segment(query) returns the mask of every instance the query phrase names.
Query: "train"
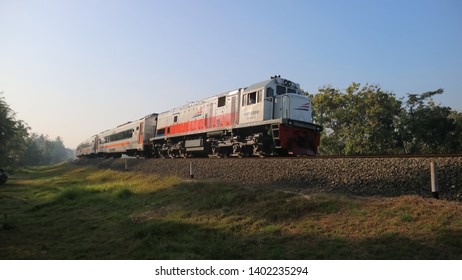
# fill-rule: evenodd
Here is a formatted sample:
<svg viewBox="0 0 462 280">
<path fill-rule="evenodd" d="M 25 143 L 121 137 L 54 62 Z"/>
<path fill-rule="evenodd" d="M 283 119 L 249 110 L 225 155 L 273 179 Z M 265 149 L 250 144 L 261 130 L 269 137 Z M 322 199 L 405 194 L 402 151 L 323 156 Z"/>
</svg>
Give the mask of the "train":
<svg viewBox="0 0 462 280">
<path fill-rule="evenodd" d="M 184 157 L 216 157 L 285 156 L 289 155 L 300 156 L 316 156 L 323 127 L 313 122 L 311 100 L 304 93 L 299 84 L 277 75 L 267 80 L 223 93 L 160 113 L 153 113 L 137 120 L 128 122 L 94 135 L 79 144 L 76 150 L 76 156 L 80 158 L 119 158 L 123 155 L 141 157 L 179 158 Z"/>
</svg>

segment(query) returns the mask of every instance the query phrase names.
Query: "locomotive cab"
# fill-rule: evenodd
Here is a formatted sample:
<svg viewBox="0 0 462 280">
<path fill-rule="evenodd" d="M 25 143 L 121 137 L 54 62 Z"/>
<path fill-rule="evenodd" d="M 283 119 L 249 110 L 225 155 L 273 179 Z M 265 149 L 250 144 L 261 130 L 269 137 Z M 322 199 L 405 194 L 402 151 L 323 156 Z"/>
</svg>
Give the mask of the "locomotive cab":
<svg viewBox="0 0 462 280">
<path fill-rule="evenodd" d="M 312 115 L 311 100 L 304 94 L 299 85 L 275 75 L 265 88 L 265 109 L 264 120 L 270 120 L 277 121 L 277 124 L 272 124 L 272 134 L 277 147 L 284 151 L 286 151 L 290 154 L 301 155 L 316 155 L 320 140 L 320 134 L 322 127 L 312 123 Z"/>
<path fill-rule="evenodd" d="M 303 92 L 298 84 L 286 79 L 280 78 L 280 76 L 275 76 L 270 79 L 250 86 L 242 91 L 240 99 L 239 124 L 237 133 L 241 138 L 245 135 L 247 145 L 252 145 L 252 155 L 259 155 L 288 154 L 299 155 L 316 155 L 320 140 L 320 134 L 322 127 L 312 123 L 312 117 L 311 100 Z"/>
<path fill-rule="evenodd" d="M 298 84 L 292 82 L 288 80 L 273 76 L 272 80 L 262 82 L 246 88 L 241 97 L 240 124 L 251 123 L 258 121 L 265 121 L 277 119 L 289 119 L 303 122 L 312 123 L 311 103 L 308 97 L 304 95 Z"/>
<path fill-rule="evenodd" d="M 312 121 L 311 103 L 308 97 L 304 95 L 299 85 L 287 80 L 279 78 L 274 78 L 272 83 L 267 86 L 265 90 L 266 95 L 265 102 L 266 109 L 265 112 L 265 120 L 270 119 L 289 119 L 304 122 L 311 123 Z"/>
</svg>

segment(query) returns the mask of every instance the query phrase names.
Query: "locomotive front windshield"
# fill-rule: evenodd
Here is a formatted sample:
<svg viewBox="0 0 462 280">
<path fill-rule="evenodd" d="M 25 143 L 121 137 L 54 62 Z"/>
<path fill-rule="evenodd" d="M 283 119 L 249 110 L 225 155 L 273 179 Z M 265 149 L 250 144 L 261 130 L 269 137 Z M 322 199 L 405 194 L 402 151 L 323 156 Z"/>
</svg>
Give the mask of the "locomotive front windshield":
<svg viewBox="0 0 462 280">
<path fill-rule="evenodd" d="M 295 93 L 302 94 L 295 89 L 284 86 L 278 85 L 276 87 L 276 94 L 278 95 L 282 95 L 288 93 Z"/>
</svg>

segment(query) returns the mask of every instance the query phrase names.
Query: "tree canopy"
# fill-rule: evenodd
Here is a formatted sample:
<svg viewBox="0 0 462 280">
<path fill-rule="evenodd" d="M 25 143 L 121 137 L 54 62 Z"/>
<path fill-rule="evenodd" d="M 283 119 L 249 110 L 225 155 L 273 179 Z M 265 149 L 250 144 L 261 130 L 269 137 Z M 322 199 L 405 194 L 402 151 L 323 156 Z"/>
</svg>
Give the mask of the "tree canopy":
<svg viewBox="0 0 462 280">
<path fill-rule="evenodd" d="M 17 120 L 14 112 L 5 101 L 4 97 L 0 95 L 0 167 L 10 166 L 33 165 L 40 165 L 51 164 L 61 162 L 71 157 L 73 153 L 71 150 L 65 148 L 61 138 L 59 136 L 54 140 L 50 140 L 47 136 L 29 133 L 30 128 L 23 120 Z"/>
<path fill-rule="evenodd" d="M 320 153 L 328 155 L 369 155 L 406 153 L 410 154 L 433 153 L 452 153 L 461 152 L 461 134 L 462 128 L 461 113 L 437 104 L 433 100 L 433 96 L 443 93 L 443 89 L 416 94 L 408 94 L 407 98 L 397 99 L 393 92 L 383 91 L 378 85 L 368 85 L 362 86 L 358 83 L 353 83 L 343 91 L 328 86 L 320 89 L 317 94 L 311 95 L 314 121 L 324 126 L 324 132 L 321 138 Z"/>
</svg>

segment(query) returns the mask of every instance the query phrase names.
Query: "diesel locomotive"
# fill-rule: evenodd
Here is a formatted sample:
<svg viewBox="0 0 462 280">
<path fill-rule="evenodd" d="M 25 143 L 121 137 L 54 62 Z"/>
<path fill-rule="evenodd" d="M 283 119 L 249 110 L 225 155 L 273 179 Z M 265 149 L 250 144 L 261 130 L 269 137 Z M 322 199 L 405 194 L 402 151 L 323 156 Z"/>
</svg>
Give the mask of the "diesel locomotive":
<svg viewBox="0 0 462 280">
<path fill-rule="evenodd" d="M 303 92 L 298 84 L 277 75 L 268 80 L 220 94 L 157 114 L 151 114 L 141 119 L 123 124 L 95 135 L 83 142 L 77 148 L 76 153 L 78 157 L 101 158 L 120 157 L 124 154 L 130 156 L 157 157 L 169 158 L 198 156 L 221 157 L 235 156 L 242 157 L 251 156 L 316 155 L 320 140 L 321 126 L 313 123 L 311 101 Z"/>
</svg>

